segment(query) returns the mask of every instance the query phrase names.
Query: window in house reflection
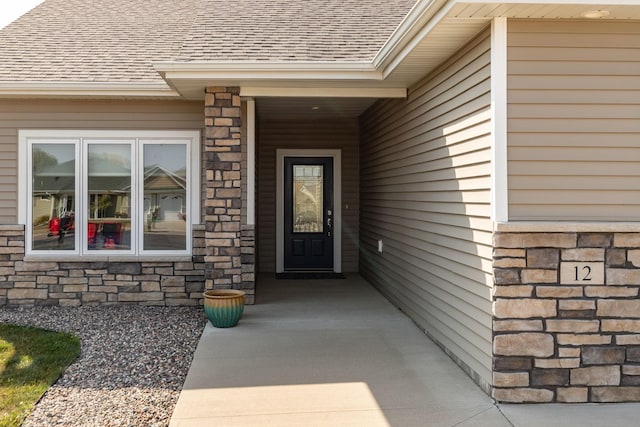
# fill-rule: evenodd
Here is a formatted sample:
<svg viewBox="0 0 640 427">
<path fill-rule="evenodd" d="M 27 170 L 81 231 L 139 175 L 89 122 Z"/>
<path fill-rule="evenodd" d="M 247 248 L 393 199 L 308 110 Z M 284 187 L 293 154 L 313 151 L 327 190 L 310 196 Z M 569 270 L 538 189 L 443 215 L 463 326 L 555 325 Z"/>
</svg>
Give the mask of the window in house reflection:
<svg viewBox="0 0 640 427">
<path fill-rule="evenodd" d="M 131 247 L 132 226 L 131 215 L 132 161 L 131 144 L 89 144 L 87 156 L 88 184 L 88 211 L 87 232 L 88 246 L 90 250 L 121 251 L 129 251 Z"/>
<path fill-rule="evenodd" d="M 32 144 L 31 148 L 32 182 L 32 212 L 31 237 L 33 250 L 52 250 L 75 251 L 76 247 L 75 231 L 76 173 L 75 144 Z"/>
<path fill-rule="evenodd" d="M 145 144 L 143 157 L 144 177 L 143 189 L 144 193 L 144 223 L 143 246 L 144 251 L 169 250 L 186 250 L 187 222 L 187 155 L 186 144 Z"/>
</svg>

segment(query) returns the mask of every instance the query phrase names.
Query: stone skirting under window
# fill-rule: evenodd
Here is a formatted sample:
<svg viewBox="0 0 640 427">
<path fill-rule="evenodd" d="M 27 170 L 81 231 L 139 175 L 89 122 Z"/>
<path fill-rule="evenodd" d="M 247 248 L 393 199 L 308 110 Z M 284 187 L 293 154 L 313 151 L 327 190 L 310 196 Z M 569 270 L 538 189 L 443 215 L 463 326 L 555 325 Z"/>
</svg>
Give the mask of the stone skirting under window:
<svg viewBox="0 0 640 427">
<path fill-rule="evenodd" d="M 542 232 L 541 227 L 511 226 L 507 224 L 495 231 L 493 260 L 494 274 L 493 397 L 500 402 L 611 402 L 640 401 L 640 227 L 607 225 L 590 227 L 567 227 Z"/>
<path fill-rule="evenodd" d="M 205 231 L 204 226 L 195 226 L 193 230 L 193 245 L 191 261 L 160 261 L 146 260 L 116 261 L 50 260 L 25 259 L 25 233 L 24 226 L 0 225 L 0 306 L 39 305 L 53 305 L 68 306 L 122 304 L 157 305 L 201 305 L 205 281 L 204 274 L 205 269 L 204 258 Z"/>
</svg>

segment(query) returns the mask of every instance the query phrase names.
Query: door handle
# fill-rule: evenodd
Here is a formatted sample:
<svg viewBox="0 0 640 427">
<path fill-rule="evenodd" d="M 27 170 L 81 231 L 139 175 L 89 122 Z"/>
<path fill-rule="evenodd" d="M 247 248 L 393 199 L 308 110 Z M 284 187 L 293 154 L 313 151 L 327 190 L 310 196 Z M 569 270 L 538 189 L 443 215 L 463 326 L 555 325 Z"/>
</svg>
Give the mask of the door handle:
<svg viewBox="0 0 640 427">
<path fill-rule="evenodd" d="M 328 228 L 331 228 L 332 226 L 332 218 L 327 218 L 327 224 Z"/>
</svg>

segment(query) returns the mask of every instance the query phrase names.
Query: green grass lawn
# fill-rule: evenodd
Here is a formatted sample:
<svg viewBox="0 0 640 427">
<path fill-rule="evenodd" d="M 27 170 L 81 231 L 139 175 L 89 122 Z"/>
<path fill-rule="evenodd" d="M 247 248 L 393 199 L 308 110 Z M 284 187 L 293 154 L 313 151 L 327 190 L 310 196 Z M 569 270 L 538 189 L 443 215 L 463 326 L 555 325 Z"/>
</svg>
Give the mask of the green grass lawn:
<svg viewBox="0 0 640 427">
<path fill-rule="evenodd" d="M 46 390 L 60 377 L 65 370 L 80 354 L 80 344 L 78 338 L 69 334 L 50 331 L 34 328 L 4 324 L 0 324 L 0 427 L 20 425 Z"/>
</svg>

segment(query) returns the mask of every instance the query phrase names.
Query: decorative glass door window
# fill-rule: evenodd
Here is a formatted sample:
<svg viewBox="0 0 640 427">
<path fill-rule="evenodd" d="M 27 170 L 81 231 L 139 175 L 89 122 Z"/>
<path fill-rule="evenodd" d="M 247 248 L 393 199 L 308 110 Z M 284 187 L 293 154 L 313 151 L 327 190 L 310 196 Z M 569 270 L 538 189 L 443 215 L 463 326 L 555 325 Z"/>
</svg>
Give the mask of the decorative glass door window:
<svg viewBox="0 0 640 427">
<path fill-rule="evenodd" d="M 323 177 L 324 173 L 322 165 L 293 165 L 293 229 L 294 233 L 323 233 L 323 198 L 324 190 L 323 185 L 324 181 Z"/>
<path fill-rule="evenodd" d="M 26 148 L 27 192 L 29 202 L 27 208 L 27 253 L 96 254 L 116 253 L 122 255 L 161 254 L 190 254 L 191 224 L 199 218 L 192 216 L 199 211 L 198 198 L 197 171 L 191 171 L 191 164 L 198 164 L 198 150 L 199 134 L 195 132 L 172 132 L 186 136 L 170 136 L 171 132 L 155 132 L 160 136 L 150 137 L 150 132 L 143 132 L 144 138 L 124 137 L 125 132 L 105 132 L 105 138 L 96 136 L 69 138 L 42 137 L 43 131 L 24 131 Z M 110 138 L 111 133 L 120 136 Z"/>
</svg>

